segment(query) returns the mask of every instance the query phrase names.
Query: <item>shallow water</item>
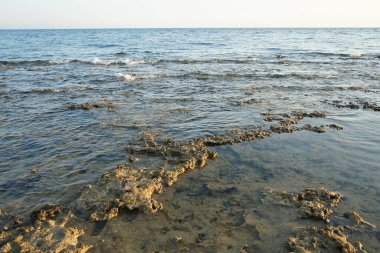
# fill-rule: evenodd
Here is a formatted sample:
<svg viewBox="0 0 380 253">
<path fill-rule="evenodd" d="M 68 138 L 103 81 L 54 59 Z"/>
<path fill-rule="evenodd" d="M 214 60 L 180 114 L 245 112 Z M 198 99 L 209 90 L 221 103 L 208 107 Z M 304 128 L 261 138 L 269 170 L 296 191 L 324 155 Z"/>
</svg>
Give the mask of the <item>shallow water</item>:
<svg viewBox="0 0 380 253">
<path fill-rule="evenodd" d="M 165 209 L 152 216 L 141 214 L 126 214 L 107 223 L 96 237 L 86 232 L 85 239 L 95 245 L 94 251 L 102 252 L 106 249 L 150 252 L 156 250 L 173 252 L 187 248 L 192 252 L 237 252 L 244 243 L 252 250 L 279 252 L 287 250 L 283 244 L 294 229 L 312 221 L 298 220 L 296 211 L 263 203 L 261 195 L 266 186 L 297 192 L 306 187 L 324 186 L 345 195 L 343 210 L 356 210 L 372 223 L 379 226 L 380 188 L 380 133 L 378 129 L 380 112 L 361 107 L 365 101 L 379 105 L 380 79 L 380 29 L 162 29 L 144 30 L 56 30 L 0 31 L 0 207 L 24 215 L 48 203 L 69 203 L 77 196 L 81 186 L 97 181 L 103 172 L 129 160 L 125 146 L 144 131 L 150 131 L 179 140 L 187 140 L 211 134 L 220 134 L 236 128 L 255 125 L 270 126 L 263 119 L 262 113 L 279 113 L 297 111 L 326 111 L 327 119 L 309 119 L 312 124 L 338 124 L 344 127 L 343 132 L 328 128 L 325 134 L 306 132 L 278 135 L 262 140 L 216 148 L 221 157 L 203 169 L 184 175 L 176 185 L 157 197 L 164 205 Z M 379 230 L 373 234 L 357 235 L 369 252 L 379 251 Z M 112 102 L 113 108 L 94 108 L 90 110 L 68 110 L 67 106 L 100 101 Z M 340 104 L 357 103 L 360 109 L 339 108 L 333 104 L 338 100 Z M 175 243 L 174 237 L 181 234 L 183 240 L 181 244 Z M 34 168 L 38 168 L 38 174 L 29 173 Z"/>
</svg>

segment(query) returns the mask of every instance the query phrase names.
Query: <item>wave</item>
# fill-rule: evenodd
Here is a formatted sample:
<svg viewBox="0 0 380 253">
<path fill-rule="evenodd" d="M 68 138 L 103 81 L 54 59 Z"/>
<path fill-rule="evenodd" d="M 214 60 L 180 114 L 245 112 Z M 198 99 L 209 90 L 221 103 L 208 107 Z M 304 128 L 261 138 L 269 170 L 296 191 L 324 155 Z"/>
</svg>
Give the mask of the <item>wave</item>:
<svg viewBox="0 0 380 253">
<path fill-rule="evenodd" d="M 21 92 L 21 93 L 28 94 L 49 94 L 68 93 L 82 91 L 87 91 L 94 90 L 94 88 L 88 86 L 84 86 L 82 85 L 80 86 L 65 87 L 51 88 L 44 88 L 34 89 L 26 91 Z"/>
<path fill-rule="evenodd" d="M 178 64 L 251 64 L 256 62 L 260 59 L 256 57 L 248 59 L 207 59 L 203 60 L 189 59 L 162 59 L 153 61 L 150 63 L 155 64 L 169 63 Z"/>
<path fill-rule="evenodd" d="M 210 73 L 199 71 L 190 72 L 181 74 L 163 74 L 165 73 L 140 76 L 137 76 L 129 74 L 118 73 L 116 74 L 118 78 L 127 81 L 134 81 L 137 79 L 153 79 L 158 78 L 181 79 L 185 79 L 208 80 L 215 80 L 238 79 L 268 79 L 293 78 L 305 80 L 324 79 L 337 79 L 341 77 L 337 75 L 332 73 L 317 73 L 319 74 L 299 73 L 294 72 L 288 73 L 269 73 L 271 74 L 263 73 Z"/>
<path fill-rule="evenodd" d="M 116 53 L 121 55 L 115 58 L 117 59 L 102 59 L 98 57 L 92 59 L 69 59 L 47 60 L 18 60 L 0 61 L 0 70 L 9 70 L 18 67 L 41 67 L 57 65 L 74 64 L 79 64 L 97 66 L 129 66 L 145 64 L 149 65 L 172 64 L 184 65 L 209 64 L 245 64 L 247 65 L 260 63 L 260 57 L 250 57 L 238 59 L 140 59 L 122 58 L 123 53 Z M 292 64 L 336 64 L 328 57 L 337 57 L 342 60 L 350 59 L 355 60 L 361 59 L 364 60 L 374 60 L 377 62 L 380 57 L 380 54 L 364 54 L 360 52 L 356 52 L 348 54 L 340 53 L 316 52 L 303 53 L 309 56 L 305 59 L 293 59 L 284 57 L 279 60 L 277 55 L 275 60 L 264 59 L 262 63 L 267 64 L 294 65 Z M 315 55 L 327 57 L 325 60 L 314 60 L 310 55 Z M 279 78 L 282 76 L 273 76 Z"/>
<path fill-rule="evenodd" d="M 134 75 L 128 74 L 119 73 L 116 73 L 116 75 L 120 80 L 127 81 L 131 81 L 131 82 L 136 80 L 138 78 Z"/>
<path fill-rule="evenodd" d="M 307 80 L 312 80 L 321 78 L 324 79 L 336 79 L 341 78 L 337 75 L 335 74 L 325 73 L 313 74 L 303 73 L 292 72 L 288 73 L 278 73 L 268 74 L 267 77 L 279 79 L 282 78 L 295 78 Z"/>
<path fill-rule="evenodd" d="M 94 58 L 94 59 L 90 61 L 77 59 L 51 60 L 35 60 L 27 61 L 29 60 L 0 61 L 0 63 L 1 69 L 5 69 L 5 65 L 8 68 L 12 67 L 23 66 L 48 66 L 64 64 L 70 63 L 74 63 L 94 65 L 132 65 L 143 64 L 146 62 L 143 60 L 136 60 L 127 58 L 127 59 L 110 60 L 106 60 L 98 58 Z"/>
<path fill-rule="evenodd" d="M 85 61 L 80 61 L 78 62 L 85 63 L 90 63 L 94 65 L 132 65 L 143 64 L 146 62 L 143 60 L 134 60 L 127 58 L 128 59 L 118 60 L 103 60 L 98 58 L 94 58 L 91 62 Z"/>
<path fill-rule="evenodd" d="M 48 66 L 60 64 L 57 62 L 49 60 L 30 60 L 32 61 L 24 60 L 11 60 L 9 61 L 0 61 L 0 65 L 6 66 L 10 66 L 14 67 L 23 65 L 40 66 Z"/>
<path fill-rule="evenodd" d="M 164 75 L 164 77 L 172 78 L 187 79 L 187 78 L 194 79 L 202 80 L 215 79 L 226 79 L 239 78 L 243 78 L 256 77 L 257 75 L 253 73 L 240 74 L 238 73 L 208 73 L 197 71 L 196 72 L 192 72 L 183 74 L 175 75 Z"/>
<path fill-rule="evenodd" d="M 376 55 L 366 54 L 356 51 L 358 52 L 344 53 L 325 52 L 309 52 L 304 54 L 309 55 L 320 56 L 329 57 L 348 58 L 355 59 L 366 57 L 371 58 L 376 58 Z"/>
</svg>

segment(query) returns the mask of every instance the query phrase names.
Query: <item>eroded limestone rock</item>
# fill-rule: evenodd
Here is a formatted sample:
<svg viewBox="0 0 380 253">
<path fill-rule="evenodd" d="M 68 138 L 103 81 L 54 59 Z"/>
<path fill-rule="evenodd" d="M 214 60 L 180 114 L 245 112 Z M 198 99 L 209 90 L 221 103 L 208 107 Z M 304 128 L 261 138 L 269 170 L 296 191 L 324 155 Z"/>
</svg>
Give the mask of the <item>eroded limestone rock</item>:
<svg viewBox="0 0 380 253">
<path fill-rule="evenodd" d="M 361 227 L 364 227 L 372 229 L 376 228 L 376 226 L 364 220 L 359 214 L 354 211 L 350 212 L 346 212 L 344 215 L 344 217 L 352 221 L 355 224 L 352 226 L 347 226 L 348 228 L 352 230 L 356 230 Z"/>
<path fill-rule="evenodd" d="M 328 222 L 328 218 L 334 211 L 330 208 L 338 205 L 341 201 L 342 196 L 338 193 L 329 191 L 322 187 L 317 188 L 308 188 L 303 191 L 299 193 L 291 193 L 274 189 L 268 189 L 266 193 L 267 198 L 274 202 L 274 203 L 286 206 L 292 206 L 298 208 L 301 217 L 306 218 L 310 217 L 323 220 L 323 221 Z"/>
<path fill-rule="evenodd" d="M 350 242 L 348 237 L 343 233 L 344 229 L 341 227 L 326 226 L 326 228 L 309 227 L 301 229 L 288 239 L 287 243 L 291 252 L 303 252 L 307 253 L 318 252 L 324 252 L 328 253 L 332 252 L 355 253 L 365 253 L 366 251 L 362 248 L 362 244 L 360 242 L 354 243 Z"/>
<path fill-rule="evenodd" d="M 78 238 L 84 234 L 84 230 L 68 225 L 69 220 L 74 216 L 70 211 L 64 213 L 61 208 L 57 206 L 50 205 L 32 213 L 31 220 L 22 224 L 18 222 L 16 226 L 10 227 L 3 227 L 0 233 L 0 252 L 48 252 L 83 253 L 88 251 L 92 246 L 82 244 L 78 242 Z M 5 217 L 9 217 L 13 215 L 1 214 L 2 219 Z"/>
<path fill-rule="evenodd" d="M 254 127 L 252 128 L 243 128 L 234 130 L 226 133 L 222 135 L 217 135 L 205 137 L 198 139 L 198 141 L 200 141 L 204 143 L 204 145 L 211 146 L 218 146 L 222 145 L 231 144 L 241 143 L 247 141 L 251 141 L 257 139 L 262 139 L 271 136 L 271 132 L 263 129 L 259 127 Z"/>
<path fill-rule="evenodd" d="M 330 124 L 329 127 L 332 128 L 339 130 L 343 130 L 343 127 L 336 124 Z"/>
<path fill-rule="evenodd" d="M 338 100 L 335 100 L 328 103 L 338 108 L 343 108 L 358 109 L 362 108 L 363 109 L 369 109 L 375 111 L 380 111 L 380 105 L 379 105 L 376 103 L 365 101 L 351 101 L 347 102 Z"/>
<path fill-rule="evenodd" d="M 293 112 L 292 114 L 298 118 L 298 119 L 302 119 L 306 117 L 313 118 L 324 118 L 326 117 L 326 113 L 324 112 L 320 112 L 316 111 L 309 113 L 300 111 L 298 112 Z"/>
<path fill-rule="evenodd" d="M 309 124 L 305 124 L 302 128 L 304 130 L 306 130 L 318 133 L 324 133 L 325 131 L 325 129 L 323 125 L 317 126 L 313 126 Z"/>
<path fill-rule="evenodd" d="M 158 210 L 162 209 L 162 205 L 152 198 L 152 195 L 163 191 L 163 179 L 160 177 L 156 177 L 150 174 L 152 172 L 141 169 L 135 169 L 124 165 L 120 165 L 115 169 L 104 173 L 96 184 L 83 187 L 80 197 L 69 206 L 81 214 L 87 215 L 91 212 L 90 216 L 94 221 L 107 220 L 117 216 L 120 208 L 127 208 L 131 210 L 137 208 L 147 212 L 153 213 Z"/>
<path fill-rule="evenodd" d="M 309 124 L 302 125 L 302 127 L 298 125 L 300 120 L 304 119 L 305 117 L 314 118 L 325 118 L 326 114 L 323 112 L 317 112 L 317 111 L 309 113 L 304 112 L 300 111 L 301 112 L 294 112 L 290 115 L 291 114 L 262 114 L 266 117 L 263 119 L 270 122 L 275 121 L 279 121 L 279 123 L 270 126 L 270 130 L 277 133 L 291 133 L 295 131 L 307 130 L 319 133 L 324 133 L 325 131 L 324 126 L 313 126 Z"/>
</svg>

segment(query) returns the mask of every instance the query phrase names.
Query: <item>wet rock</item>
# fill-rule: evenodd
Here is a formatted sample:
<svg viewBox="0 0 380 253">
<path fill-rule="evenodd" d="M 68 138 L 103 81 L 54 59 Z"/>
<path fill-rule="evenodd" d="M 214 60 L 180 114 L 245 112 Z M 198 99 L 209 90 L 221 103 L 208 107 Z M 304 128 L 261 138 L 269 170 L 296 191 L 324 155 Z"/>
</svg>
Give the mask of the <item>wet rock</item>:
<svg viewBox="0 0 380 253">
<path fill-rule="evenodd" d="M 330 104 L 338 108 L 343 108 L 358 109 L 360 108 L 360 104 L 359 103 L 355 103 L 351 101 L 347 103 L 344 103 L 344 101 L 335 100 L 329 103 Z"/>
<path fill-rule="evenodd" d="M 129 160 L 130 163 L 135 163 L 139 161 L 140 159 L 141 158 L 131 155 L 128 160 Z"/>
<path fill-rule="evenodd" d="M 356 102 L 350 101 L 347 104 L 347 102 L 336 100 L 333 101 L 328 103 L 335 106 L 339 108 L 343 108 L 358 109 L 362 108 L 365 109 L 370 109 L 376 111 L 380 111 L 380 105 L 378 105 L 378 104 L 366 101 L 354 101 Z"/>
<path fill-rule="evenodd" d="M 258 93 L 258 89 L 254 87 L 249 87 L 244 89 L 244 94 L 247 95 L 252 95 L 256 93 L 257 91 Z"/>
<path fill-rule="evenodd" d="M 318 133 L 324 133 L 325 131 L 325 129 L 323 125 L 319 126 L 311 126 L 310 124 L 306 124 L 301 128 L 304 130 L 306 130 Z"/>
<path fill-rule="evenodd" d="M 8 229 L 19 226 L 22 222 L 21 218 L 16 215 L 12 213 L 7 212 L 1 209 L 0 210 L 0 223 L 3 229 L 7 230 Z"/>
<path fill-rule="evenodd" d="M 350 229 L 355 230 L 360 227 L 366 227 L 372 229 L 376 228 L 376 226 L 364 220 L 359 214 L 354 211 L 350 212 L 346 212 L 344 215 L 344 217 L 350 220 L 354 223 L 354 226 L 352 227 L 348 226 Z"/>
<path fill-rule="evenodd" d="M 57 213 L 54 212 L 55 208 L 49 207 L 35 212 L 35 218 L 31 224 L 31 222 L 27 222 L 1 232 L 1 249 L 0 247 L 1 252 L 70 252 L 83 253 L 88 251 L 92 246 L 82 244 L 78 242 L 78 238 L 84 234 L 84 231 L 75 227 L 68 226 L 68 222 L 73 216 L 71 212 L 63 213 L 60 211 Z"/>
<path fill-rule="evenodd" d="M 286 114 L 262 114 L 265 116 L 264 121 L 280 121 L 279 123 L 270 126 L 270 130 L 276 133 L 291 133 L 297 131 L 306 130 L 315 132 L 320 133 L 324 133 L 325 131 L 324 126 L 312 126 L 309 124 L 307 124 L 302 127 L 298 126 L 299 121 L 306 117 L 317 118 L 323 118 L 327 115 L 323 112 L 319 112 L 315 111 L 310 113 L 302 112 L 293 112 L 292 115 Z"/>
<path fill-rule="evenodd" d="M 293 116 L 296 116 L 297 119 L 302 119 L 306 117 L 313 118 L 324 118 L 326 117 L 326 113 L 322 112 L 315 111 L 310 113 L 308 113 L 300 111 L 301 112 L 292 112 Z"/>
<path fill-rule="evenodd" d="M 336 124 L 331 124 L 327 126 L 331 127 L 329 128 L 333 128 L 339 130 L 343 130 L 343 127 L 340 126 Z"/>
<path fill-rule="evenodd" d="M 344 231 L 343 227 L 336 227 L 328 226 L 325 228 L 310 227 L 301 229 L 293 236 L 289 237 L 287 244 L 291 252 L 327 252 L 339 252 L 349 253 L 366 252 L 362 247 L 360 242 L 355 245 L 349 241 L 347 236 L 342 232 Z"/>
<path fill-rule="evenodd" d="M 143 210 L 144 212 L 153 213 L 163 208 L 161 204 L 152 198 L 153 193 L 159 193 L 163 191 L 163 178 L 152 175 L 152 172 L 141 169 L 136 169 L 128 167 L 125 165 L 119 165 L 116 169 L 106 172 L 103 175 L 95 185 L 89 185 L 83 188 L 80 197 L 69 206 L 81 214 L 89 215 L 93 221 L 109 220 L 117 216 L 120 208 L 126 208 L 130 210 L 137 209 Z M 90 216 L 88 212 L 91 212 Z"/>
<path fill-rule="evenodd" d="M 36 94 L 50 94 L 61 93 L 65 93 L 66 91 L 62 89 L 52 88 L 54 89 L 35 89 L 31 90 L 31 93 Z"/>
<path fill-rule="evenodd" d="M 126 56 L 126 53 L 124 52 L 118 52 L 113 55 L 120 57 Z"/>
<path fill-rule="evenodd" d="M 258 127 L 255 127 L 251 128 L 243 128 L 234 130 L 226 133 L 222 135 L 217 135 L 200 138 L 199 141 L 202 141 L 205 145 L 210 146 L 217 146 L 229 144 L 241 143 L 247 141 L 251 141 L 257 139 L 257 138 L 262 139 L 271 136 L 271 132 L 270 131 L 264 130 Z"/>
<path fill-rule="evenodd" d="M 163 208 L 161 203 L 158 202 L 152 197 L 154 193 L 161 193 L 165 188 L 174 184 L 179 176 L 186 172 L 205 165 L 209 156 L 214 157 L 214 153 L 210 152 L 203 146 L 197 146 L 201 149 L 197 151 L 194 145 L 187 146 L 183 143 L 175 143 L 167 140 L 163 146 L 157 144 L 152 135 L 145 135 L 146 138 L 142 147 L 138 149 L 132 149 L 136 152 L 167 156 L 177 156 L 181 162 L 175 168 L 169 169 L 160 168 L 147 170 L 128 167 L 125 165 L 120 165 L 114 170 L 106 172 L 95 185 L 91 185 L 84 187 L 80 197 L 74 202 L 70 206 L 79 213 L 89 216 L 95 221 L 108 220 L 114 218 L 122 207 L 130 210 L 139 209 L 147 213 L 153 213 Z M 173 149 L 175 144 L 178 149 Z M 90 210 L 91 214 L 87 214 Z"/>
<path fill-rule="evenodd" d="M 270 127 L 271 131 L 278 133 L 291 133 L 295 131 L 299 131 L 302 129 L 298 126 L 294 126 L 297 124 L 298 124 L 298 120 L 295 118 L 293 118 L 289 117 L 289 118 L 281 116 L 284 118 L 280 119 L 280 124 L 272 125 Z"/>
<path fill-rule="evenodd" d="M 264 120 L 270 122 L 275 121 L 279 121 L 283 120 L 284 117 L 280 115 L 273 114 L 267 113 L 261 115 L 265 116 L 264 117 Z"/>
<path fill-rule="evenodd" d="M 39 172 L 39 169 L 37 168 L 32 168 L 30 172 L 33 174 L 35 174 Z"/>
<path fill-rule="evenodd" d="M 301 128 L 296 126 L 284 125 L 280 124 L 278 125 L 271 125 L 270 127 L 271 131 L 275 132 L 276 133 L 291 133 L 295 131 L 300 131 L 301 129 Z"/>
<path fill-rule="evenodd" d="M 363 104 L 363 109 L 371 109 L 375 111 L 380 111 L 380 106 L 375 103 L 365 102 Z"/>
<path fill-rule="evenodd" d="M 334 213 L 331 207 L 337 206 L 341 202 L 342 196 L 338 193 L 334 192 L 330 192 L 322 187 L 317 188 L 308 188 L 298 194 L 294 193 L 289 193 L 285 191 L 270 189 L 266 192 L 266 196 L 273 202 L 277 204 L 287 206 L 291 206 L 295 207 L 299 209 L 300 217 L 305 218 L 310 218 L 308 217 L 324 220 L 322 221 L 328 222 L 328 217 Z"/>
<path fill-rule="evenodd" d="M 241 100 L 236 103 L 236 105 L 241 106 L 245 105 L 254 104 L 258 103 L 259 101 L 253 98 L 251 99 L 245 100 Z"/>
<path fill-rule="evenodd" d="M 138 169 L 132 168 L 125 165 L 120 165 L 115 169 L 104 173 L 97 183 L 93 185 L 89 185 L 83 188 L 80 197 L 69 206 L 79 214 L 87 216 L 96 221 L 109 220 L 116 216 L 121 208 L 125 208 L 130 210 L 139 209 L 148 213 L 153 213 L 163 208 L 161 204 L 152 198 L 154 193 L 161 193 L 165 187 L 169 187 L 175 183 L 180 175 L 196 168 L 205 166 L 208 159 L 215 159 L 218 154 L 214 151 L 207 149 L 203 139 L 200 139 L 186 142 L 176 141 L 168 139 L 159 142 L 155 133 L 144 133 L 140 141 L 140 145 L 132 144 L 128 146 L 128 150 L 133 154 L 156 156 L 168 160 L 175 160 L 177 165 L 173 168 L 167 169 L 160 167 L 147 170 L 142 168 Z"/>
<path fill-rule="evenodd" d="M 63 212 L 63 207 L 60 205 L 52 204 L 48 204 L 40 209 L 32 212 L 30 215 L 30 220 L 32 223 L 41 222 L 45 221 L 45 220 L 53 218 L 57 215 Z"/>
<path fill-rule="evenodd" d="M 145 133 L 142 138 L 142 145 L 130 144 L 127 148 L 128 151 L 133 154 L 146 155 L 160 157 L 166 160 L 176 161 L 177 165 L 185 165 L 181 167 L 188 167 L 189 169 L 193 169 L 196 167 L 204 167 L 206 164 L 208 159 L 215 159 L 217 156 L 217 152 L 210 150 L 206 147 L 206 141 L 202 138 L 190 141 L 175 141 L 171 139 L 166 139 L 162 141 L 157 141 L 155 133 Z M 181 171 L 181 169 L 176 171 L 176 173 Z"/>
<path fill-rule="evenodd" d="M 103 100 L 100 100 L 94 103 L 88 102 L 82 104 L 76 105 L 71 105 L 66 107 L 66 109 L 71 110 L 89 110 L 99 108 L 108 108 L 108 110 L 110 110 L 114 109 L 114 106 L 112 102 L 107 101 Z"/>
</svg>

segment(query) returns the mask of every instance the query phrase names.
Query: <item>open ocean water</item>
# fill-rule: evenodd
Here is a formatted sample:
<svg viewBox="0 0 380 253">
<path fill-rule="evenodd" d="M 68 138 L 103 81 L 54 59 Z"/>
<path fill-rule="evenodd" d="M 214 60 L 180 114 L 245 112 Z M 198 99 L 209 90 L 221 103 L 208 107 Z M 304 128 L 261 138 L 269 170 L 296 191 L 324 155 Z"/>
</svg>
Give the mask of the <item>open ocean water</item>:
<svg viewBox="0 0 380 253">
<path fill-rule="evenodd" d="M 84 220 L 80 226 L 86 231 L 81 240 L 93 246 L 91 252 L 239 252 L 288 252 L 287 240 L 299 227 L 320 224 L 316 220 L 301 219 L 293 208 L 269 205 L 261 194 L 269 187 L 298 193 L 305 188 L 322 186 L 343 195 L 342 207 L 337 208 L 338 217 L 343 217 L 343 212 L 354 210 L 378 228 L 348 234 L 351 241 L 361 241 L 368 252 L 380 252 L 380 70 L 380 29 L 369 29 L 134 29 L 80 30 L 0 30 L 0 209 L 25 217 L 47 204 L 59 203 L 66 207 L 76 198 L 84 185 L 96 183 L 104 172 L 128 161 L 127 143 L 134 142 L 143 132 L 155 132 L 159 136 L 185 141 L 207 136 L 223 134 L 238 128 L 257 126 L 269 129 L 271 122 L 264 120 L 266 114 L 278 115 L 295 112 L 325 112 L 326 118 L 304 120 L 313 125 L 339 124 L 343 130 L 326 127 L 325 134 L 307 131 L 279 134 L 260 140 L 216 147 L 220 158 L 209 162 L 205 169 L 195 170 L 180 177 L 177 183 L 156 197 L 165 208 L 152 215 L 141 212 L 122 214 L 108 222 L 96 233 L 90 233 L 91 225 Z"/>
</svg>

